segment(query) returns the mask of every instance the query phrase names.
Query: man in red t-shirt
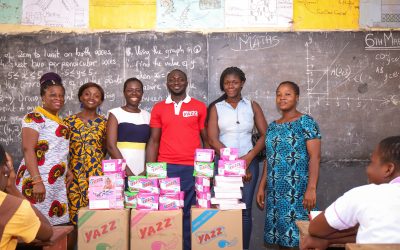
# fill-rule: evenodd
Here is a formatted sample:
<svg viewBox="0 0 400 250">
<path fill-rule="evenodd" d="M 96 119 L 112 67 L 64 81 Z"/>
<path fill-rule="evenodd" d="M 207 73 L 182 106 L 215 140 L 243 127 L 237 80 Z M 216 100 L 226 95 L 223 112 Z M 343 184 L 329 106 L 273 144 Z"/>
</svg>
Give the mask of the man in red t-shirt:
<svg viewBox="0 0 400 250">
<path fill-rule="evenodd" d="M 168 177 L 180 177 L 181 186 L 181 190 L 185 192 L 183 215 L 183 227 L 184 249 L 191 250 L 190 219 L 190 209 L 191 205 L 195 204 L 195 196 L 193 170 L 195 149 L 201 147 L 201 139 L 206 146 L 207 144 L 207 136 L 205 126 L 205 122 L 207 111 L 205 104 L 187 95 L 186 91 L 188 83 L 186 74 L 182 70 L 174 69 L 167 76 L 167 87 L 170 94 L 165 101 L 160 102 L 155 105 L 152 110 L 150 123 L 151 133 L 146 149 L 146 162 L 167 162 L 167 173 Z"/>
</svg>

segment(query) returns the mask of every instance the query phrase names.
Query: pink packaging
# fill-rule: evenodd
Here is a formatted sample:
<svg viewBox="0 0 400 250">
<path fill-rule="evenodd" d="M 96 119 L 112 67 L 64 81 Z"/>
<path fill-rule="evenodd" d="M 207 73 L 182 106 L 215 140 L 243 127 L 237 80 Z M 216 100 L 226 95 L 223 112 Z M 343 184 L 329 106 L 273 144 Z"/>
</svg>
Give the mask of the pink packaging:
<svg viewBox="0 0 400 250">
<path fill-rule="evenodd" d="M 235 160 L 239 158 L 238 152 L 239 154 L 239 152 L 237 148 L 221 148 L 220 151 L 220 160 Z"/>
<path fill-rule="evenodd" d="M 88 191 L 88 198 L 91 200 L 123 200 L 123 198 L 122 189 L 116 190 L 118 189 L 112 189 L 94 188 L 89 188 Z"/>
<path fill-rule="evenodd" d="M 126 176 L 126 175 L 125 171 L 120 171 L 122 172 L 114 172 L 110 174 L 115 174 L 117 177 L 118 178 L 124 179 Z"/>
<path fill-rule="evenodd" d="M 89 204 L 89 209 L 120 209 L 124 208 L 124 202 L 122 193 L 122 189 L 117 190 L 115 189 L 90 188 L 89 188 L 88 190 Z"/>
<path fill-rule="evenodd" d="M 158 206 L 159 196 L 158 194 L 146 193 L 141 193 L 139 192 L 137 196 L 137 207 L 135 207 L 139 210 L 158 210 Z"/>
<path fill-rule="evenodd" d="M 104 173 L 113 172 L 121 172 L 125 171 L 126 163 L 125 159 L 111 159 L 107 160 L 103 160 L 102 163 L 102 169 Z"/>
<path fill-rule="evenodd" d="M 161 190 L 161 193 L 176 193 L 180 192 L 180 178 L 178 177 L 174 178 L 172 178 L 158 179 L 159 183 L 159 186 Z"/>
<path fill-rule="evenodd" d="M 122 200 L 89 200 L 89 209 L 95 210 L 98 209 L 123 209 L 124 207 L 124 201 Z"/>
<path fill-rule="evenodd" d="M 218 165 L 218 173 L 219 175 L 228 176 L 245 176 L 246 168 L 246 164 L 244 160 L 240 159 L 232 161 L 229 161 L 219 160 Z"/>
<path fill-rule="evenodd" d="M 210 178 L 208 177 L 195 177 L 195 191 L 198 192 L 210 192 Z"/>
<path fill-rule="evenodd" d="M 158 180 L 156 179 L 139 179 L 140 186 L 139 188 L 139 192 L 146 193 L 159 194 L 160 192 L 158 185 Z"/>
<path fill-rule="evenodd" d="M 198 208 L 210 208 L 211 206 L 211 193 L 209 192 L 196 192 L 196 204 Z"/>
<path fill-rule="evenodd" d="M 184 206 L 184 200 L 185 192 L 184 191 L 180 191 L 179 193 L 180 203 L 180 207 L 183 208 Z"/>
<path fill-rule="evenodd" d="M 180 194 L 179 192 L 177 193 L 173 193 L 161 194 L 159 197 L 159 210 L 175 210 L 180 209 Z"/>
<path fill-rule="evenodd" d="M 195 151 L 195 161 L 202 162 L 212 162 L 214 159 L 215 151 L 212 149 L 207 149 L 197 148 Z"/>
<path fill-rule="evenodd" d="M 103 176 L 90 176 L 89 179 L 89 188 L 95 188 L 112 189 L 116 187 L 124 187 L 124 179 L 120 177 L 120 175 L 116 173 L 112 173 L 114 174 L 107 174 Z"/>
</svg>

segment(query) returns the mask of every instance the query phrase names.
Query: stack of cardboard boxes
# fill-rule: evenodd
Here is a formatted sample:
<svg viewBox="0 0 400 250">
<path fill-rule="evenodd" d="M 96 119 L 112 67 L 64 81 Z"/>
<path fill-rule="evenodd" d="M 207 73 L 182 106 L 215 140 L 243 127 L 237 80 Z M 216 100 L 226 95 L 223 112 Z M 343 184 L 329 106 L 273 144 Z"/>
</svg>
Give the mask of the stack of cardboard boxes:
<svg viewBox="0 0 400 250">
<path fill-rule="evenodd" d="M 119 206 L 115 208 L 104 206 L 104 210 L 91 210 L 83 207 L 79 212 L 78 225 L 78 249 L 129 249 L 133 250 L 154 249 L 160 249 L 181 250 L 183 245 L 182 232 L 182 215 L 183 197 L 180 188 L 180 180 L 176 178 L 166 178 L 166 170 L 163 165 L 151 164 L 146 167 L 150 178 L 143 177 L 129 177 L 129 195 L 125 194 L 125 208 Z M 192 208 L 191 214 L 192 228 L 192 250 L 207 249 L 211 250 L 224 248 L 234 250 L 242 248 L 242 216 L 240 210 L 228 210 L 224 211 L 217 209 L 209 208 L 209 200 L 208 196 L 198 203 L 202 204 L 207 208 Z M 199 154 L 200 160 L 196 171 L 201 174 L 196 177 L 196 192 L 210 194 L 210 180 L 214 171 L 212 162 L 214 154 L 209 151 L 206 161 Z M 121 187 L 121 174 L 117 174 L 114 180 L 114 187 Z M 237 188 L 244 183 L 230 183 Z M 157 195 L 157 198 L 145 200 L 153 195 Z M 224 183 L 218 180 L 218 176 L 216 183 Z M 156 202 L 159 210 L 155 210 Z M 128 209 L 133 207 L 137 209 Z"/>
<path fill-rule="evenodd" d="M 175 178 L 166 178 L 166 163 L 150 163 L 146 167 L 149 178 L 143 177 L 129 177 L 130 201 L 126 205 L 137 208 L 132 210 L 124 208 L 119 202 L 119 207 L 105 206 L 100 207 L 99 204 L 95 207 L 108 210 L 93 210 L 85 208 L 80 210 L 78 218 L 78 249 L 119 249 L 123 250 L 133 249 L 161 249 L 182 250 L 182 212 L 180 208 L 183 206 L 183 197 L 180 191 L 180 180 Z M 111 177 L 112 185 L 103 180 L 103 188 L 106 183 L 108 188 L 118 188 L 120 194 L 117 198 L 123 198 L 122 194 L 124 179 L 112 179 L 117 177 Z M 114 160 L 116 164 L 121 164 L 121 166 L 115 166 L 117 170 L 121 169 L 123 161 Z M 104 176 L 96 177 L 98 179 L 110 177 L 109 173 L 106 171 Z M 159 208 L 168 211 L 158 211 Z M 104 163 L 109 164 L 106 160 Z"/>
</svg>

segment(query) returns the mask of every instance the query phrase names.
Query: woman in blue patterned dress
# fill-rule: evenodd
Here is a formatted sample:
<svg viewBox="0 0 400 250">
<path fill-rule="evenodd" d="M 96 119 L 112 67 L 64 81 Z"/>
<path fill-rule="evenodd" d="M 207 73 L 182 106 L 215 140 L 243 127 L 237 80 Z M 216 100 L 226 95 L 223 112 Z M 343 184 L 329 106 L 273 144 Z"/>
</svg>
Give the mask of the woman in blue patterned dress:
<svg viewBox="0 0 400 250">
<path fill-rule="evenodd" d="M 299 245 L 299 232 L 295 224 L 295 220 L 308 220 L 308 212 L 314 208 L 316 204 L 316 187 L 319 173 L 321 136 L 318 125 L 310 116 L 299 112 L 296 108 L 299 98 L 299 86 L 293 82 L 285 81 L 278 86 L 276 93 L 276 105 L 282 114 L 281 118 L 271 123 L 267 129 L 266 142 L 266 148 L 267 158 L 263 172 L 261 181 L 257 193 L 257 202 L 260 207 L 264 208 L 265 192 L 265 186 L 267 191 L 266 200 L 266 215 L 264 233 L 264 243 L 278 245 L 282 249 L 295 247 Z"/>
</svg>

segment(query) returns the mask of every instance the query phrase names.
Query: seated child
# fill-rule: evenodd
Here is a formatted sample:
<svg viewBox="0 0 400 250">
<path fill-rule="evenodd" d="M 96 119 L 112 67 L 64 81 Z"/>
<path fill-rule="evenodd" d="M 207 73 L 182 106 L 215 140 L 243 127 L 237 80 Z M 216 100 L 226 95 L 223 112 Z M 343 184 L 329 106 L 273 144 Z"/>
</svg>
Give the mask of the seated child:
<svg viewBox="0 0 400 250">
<path fill-rule="evenodd" d="M 15 249 L 17 244 L 17 236 L 27 243 L 37 239 L 45 241 L 50 239 L 53 233 L 52 227 L 46 218 L 33 206 L 24 197 L 18 190 L 15 185 L 16 176 L 13 168 L 13 164 L 11 156 L 7 154 L 2 146 L 0 144 L 0 226 L 0 249 L 6 249 L 8 250 Z"/>
<path fill-rule="evenodd" d="M 400 243 L 400 140 L 400 136 L 392 136 L 381 141 L 373 152 L 371 157 L 371 161 L 366 170 L 368 178 L 370 184 L 351 189 L 340 197 L 323 212 L 310 222 L 309 231 L 310 237 L 306 237 L 302 239 L 300 249 L 326 249 L 329 244 L 354 242 L 363 244 L 374 243 Z"/>
</svg>

